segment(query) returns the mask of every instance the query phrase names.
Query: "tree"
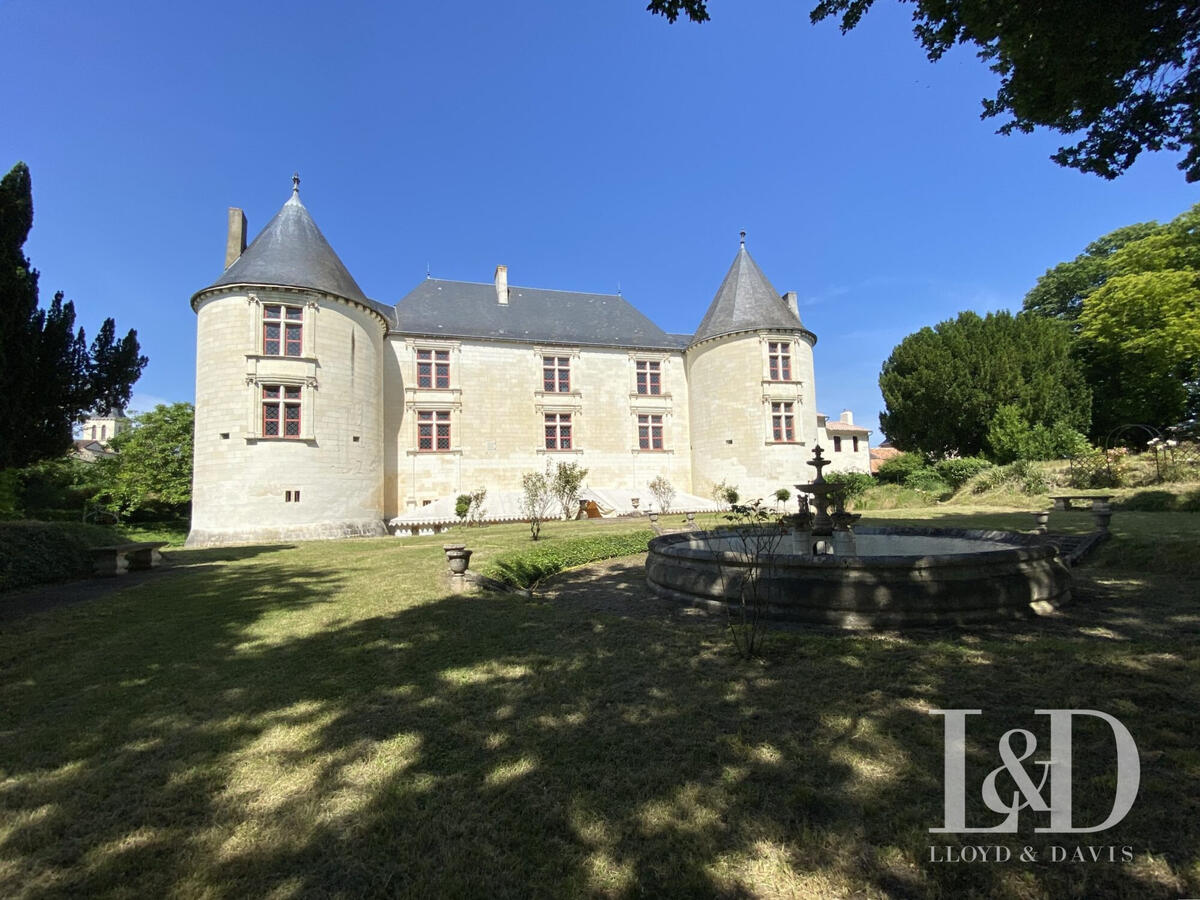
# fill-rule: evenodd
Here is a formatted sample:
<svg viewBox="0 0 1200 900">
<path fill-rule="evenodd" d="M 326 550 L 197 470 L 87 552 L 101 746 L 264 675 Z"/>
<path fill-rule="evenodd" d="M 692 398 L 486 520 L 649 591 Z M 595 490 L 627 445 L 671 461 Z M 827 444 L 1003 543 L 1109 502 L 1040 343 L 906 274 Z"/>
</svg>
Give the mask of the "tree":
<svg viewBox="0 0 1200 900">
<path fill-rule="evenodd" d="M 1163 427 L 1200 413 L 1200 205 L 1196 205 L 1165 225 L 1152 222 L 1120 228 L 1089 245 L 1085 253 L 1046 272 L 1025 298 L 1024 308 L 1035 315 L 1068 320 L 1076 335 L 1073 351 L 1093 392 L 1092 437 L 1101 442 L 1112 428 L 1136 422 Z"/>
<path fill-rule="evenodd" d="M 522 514 L 530 521 L 531 539 L 536 542 L 539 538 L 541 525 L 546 516 L 554 497 L 551 485 L 551 479 L 546 473 L 533 471 L 522 474 L 522 495 L 520 503 Z"/>
<path fill-rule="evenodd" d="M 914 34 L 932 62 L 938 60 L 957 44 L 974 45 L 980 58 L 1001 78 L 995 98 L 983 100 L 983 119 L 1007 116 L 998 133 L 1027 132 L 1043 126 L 1066 135 L 1084 135 L 1075 145 L 1061 148 L 1051 157 L 1056 163 L 1112 179 L 1124 172 L 1143 150 L 1185 151 L 1180 165 L 1189 182 L 1200 179 L 1200 68 L 1200 2 L 1193 0 L 1008 0 L 913 0 Z M 812 23 L 838 17 L 843 34 L 856 27 L 875 0 L 820 0 L 810 13 Z M 682 14 L 696 23 L 709 20 L 706 0 L 652 0 L 647 9 L 673 22 Z"/>
<path fill-rule="evenodd" d="M 194 407 L 189 403 L 176 403 L 169 406 L 159 404 L 154 410 L 133 417 L 132 428 L 115 436 L 109 445 L 117 454 L 115 458 L 97 461 L 102 487 L 100 495 L 113 510 L 123 515 L 151 507 L 181 513 L 186 512 L 191 500 L 194 420 Z"/>
<path fill-rule="evenodd" d="M 89 348 L 83 328 L 75 329 L 75 305 L 57 292 L 47 310 L 38 308 L 38 274 L 22 251 L 32 225 L 32 190 L 28 168 L 20 162 L 0 182 L 0 469 L 23 466 L 63 454 L 70 446 L 73 425 L 89 410 L 106 413 L 127 404 L 132 388 L 148 360 L 140 352 L 135 330 L 117 341 L 113 319 L 106 319 Z"/>
<path fill-rule="evenodd" d="M 559 462 L 555 468 L 552 474 L 548 473 L 548 478 L 552 494 L 558 501 L 561 507 L 563 518 L 570 519 L 578 510 L 578 498 L 584 479 L 588 473 L 587 469 L 574 462 L 569 463 Z"/>
<path fill-rule="evenodd" d="M 882 430 L 897 447 L 935 457 L 977 455 L 985 449 L 988 429 L 1001 404 L 1014 404 L 1027 424 L 1051 426 L 1060 422 L 1078 431 L 1086 430 L 1090 417 L 1090 393 L 1075 361 L 1070 356 L 1070 336 L 1064 324 L 1033 316 L 1014 316 L 1008 312 L 990 313 L 983 318 L 972 312 L 967 312 L 904 338 L 884 363 L 879 383 L 887 408 L 880 416 Z"/>
</svg>

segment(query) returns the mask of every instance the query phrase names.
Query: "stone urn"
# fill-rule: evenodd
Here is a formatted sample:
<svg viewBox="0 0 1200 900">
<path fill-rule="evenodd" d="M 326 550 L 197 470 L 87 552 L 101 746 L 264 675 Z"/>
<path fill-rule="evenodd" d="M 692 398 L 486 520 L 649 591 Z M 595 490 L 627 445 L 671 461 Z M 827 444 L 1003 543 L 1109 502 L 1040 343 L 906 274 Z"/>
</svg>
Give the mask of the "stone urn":
<svg viewBox="0 0 1200 900">
<path fill-rule="evenodd" d="M 1112 513 L 1111 506 L 1106 503 L 1098 503 L 1093 506 L 1093 514 L 1095 521 L 1097 530 L 1103 532 L 1108 531 Z"/>
<path fill-rule="evenodd" d="M 653 524 L 657 524 L 659 517 L 659 513 L 650 509 L 648 512 L 649 520 Z"/>
<path fill-rule="evenodd" d="M 462 575 L 467 571 L 472 553 L 464 544 L 445 544 L 443 548 L 452 575 Z"/>
<path fill-rule="evenodd" d="M 1047 534 L 1048 528 L 1049 510 L 1039 510 L 1031 512 L 1035 523 L 1035 531 L 1039 534 Z"/>
<path fill-rule="evenodd" d="M 640 502 L 640 498 L 636 497 L 632 497 L 630 501 L 631 505 L 634 510 L 638 510 Z"/>
<path fill-rule="evenodd" d="M 694 512 L 686 512 L 685 515 L 686 524 L 689 530 L 695 529 L 696 525 Z"/>
</svg>

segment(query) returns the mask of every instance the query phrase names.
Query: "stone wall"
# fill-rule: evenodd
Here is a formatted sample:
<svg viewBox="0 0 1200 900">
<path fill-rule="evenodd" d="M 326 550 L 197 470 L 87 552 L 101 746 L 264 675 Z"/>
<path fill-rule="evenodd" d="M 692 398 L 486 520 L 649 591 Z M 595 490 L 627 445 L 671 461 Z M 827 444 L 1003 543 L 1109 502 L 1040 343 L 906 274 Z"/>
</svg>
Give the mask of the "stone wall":
<svg viewBox="0 0 1200 900">
<path fill-rule="evenodd" d="M 277 288 L 249 290 L 238 287 L 208 291 L 196 299 L 198 319 L 196 420 L 191 545 L 383 532 L 383 322 L 378 315 L 335 297 L 305 290 Z M 303 309 L 303 350 L 300 358 L 262 355 L 262 306 L 279 303 Z M 262 421 L 262 385 L 281 384 L 298 388 L 301 396 L 301 434 L 298 439 L 264 436 Z"/>
<path fill-rule="evenodd" d="M 805 333 L 761 332 L 726 336 L 691 347 L 686 354 L 691 403 L 693 492 L 706 497 L 714 485 L 722 481 L 736 487 L 743 501 L 770 498 L 777 489 L 810 480 L 813 470 L 803 464 L 810 457 L 817 435 L 812 346 Z M 768 342 L 791 340 L 792 381 L 770 381 L 767 351 Z M 773 441 L 771 409 L 772 402 L 792 402 L 795 440 L 789 444 Z"/>
<path fill-rule="evenodd" d="M 688 390 L 680 352 L 547 346 L 476 340 L 452 341 L 393 336 L 386 341 L 386 422 L 387 516 L 394 516 L 420 506 L 423 501 L 485 487 L 490 490 L 519 490 L 523 472 L 545 469 L 547 462 L 571 461 L 588 468 L 587 484 L 645 492 L 645 484 L 661 473 L 679 490 L 691 491 Z M 450 410 L 452 445 L 446 452 L 423 452 L 417 445 L 417 411 Z M 416 354 L 419 349 L 449 350 L 451 376 L 449 389 L 416 387 Z M 546 413 L 565 413 L 571 415 L 572 450 L 546 450 L 544 429 Z M 664 449 L 645 452 L 638 447 L 637 414 L 663 415 Z M 570 391 L 564 393 L 543 391 L 543 360 L 544 356 L 569 359 Z M 641 397 L 636 392 L 636 361 L 657 361 L 661 368 L 662 394 Z"/>
</svg>

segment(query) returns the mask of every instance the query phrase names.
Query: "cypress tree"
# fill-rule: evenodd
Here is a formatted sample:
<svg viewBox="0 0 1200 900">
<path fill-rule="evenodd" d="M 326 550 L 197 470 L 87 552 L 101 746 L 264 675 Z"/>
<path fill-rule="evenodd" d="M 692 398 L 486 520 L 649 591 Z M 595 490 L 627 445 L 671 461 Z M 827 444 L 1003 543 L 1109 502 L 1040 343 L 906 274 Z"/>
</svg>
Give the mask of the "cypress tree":
<svg viewBox="0 0 1200 900">
<path fill-rule="evenodd" d="M 64 453 L 70 447 L 72 427 L 88 409 L 104 414 L 127 404 L 134 384 L 148 360 L 141 353 L 134 330 L 117 341 L 113 319 L 106 319 L 89 349 L 83 329 L 75 329 L 75 306 L 58 291 L 47 310 L 38 308 L 38 274 L 22 251 L 33 222 L 31 178 L 26 164 L 18 163 L 0 182 L 0 469 L 19 467 Z"/>
</svg>

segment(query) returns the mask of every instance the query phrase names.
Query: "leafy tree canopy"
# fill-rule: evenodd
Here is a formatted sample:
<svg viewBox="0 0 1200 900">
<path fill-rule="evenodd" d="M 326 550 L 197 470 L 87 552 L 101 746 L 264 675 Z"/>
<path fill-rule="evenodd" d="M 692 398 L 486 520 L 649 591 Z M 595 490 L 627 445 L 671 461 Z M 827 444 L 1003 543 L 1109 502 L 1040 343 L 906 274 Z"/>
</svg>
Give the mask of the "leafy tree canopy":
<svg viewBox="0 0 1200 900">
<path fill-rule="evenodd" d="M 193 458 L 194 409 L 191 403 L 176 403 L 169 406 L 159 404 L 154 410 L 133 417 L 132 428 L 115 436 L 110 443 L 117 457 L 99 461 L 94 465 L 100 469 L 101 496 L 106 498 L 109 506 L 123 515 L 151 507 L 184 510 L 191 502 Z"/>
<path fill-rule="evenodd" d="M 117 340 L 113 319 L 106 319 L 89 347 L 83 329 L 76 329 L 74 305 L 57 292 L 48 309 L 39 309 L 38 274 L 22 252 L 33 220 L 31 180 L 27 166 L 19 162 L 0 182 L 0 469 L 23 466 L 63 454 L 70 447 L 73 424 L 87 411 L 109 412 L 127 404 L 133 387 L 148 359 L 141 355 L 135 330 Z"/>
<path fill-rule="evenodd" d="M 1189 0 L 913 0 L 914 34 L 933 62 L 956 45 L 971 44 L 1001 79 L 995 98 L 983 100 L 983 118 L 1006 117 L 998 133 L 1031 132 L 1038 126 L 1081 137 L 1077 144 L 1060 148 L 1051 158 L 1057 163 L 1112 179 L 1124 172 L 1144 150 L 1184 151 L 1181 167 L 1189 181 L 1200 180 L 1200 74 L 1200 2 Z M 856 27 L 876 0 L 820 0 L 809 14 L 812 22 L 838 18 L 844 34 Z M 647 9 L 674 22 L 681 15 L 698 23 L 709 20 L 706 0 L 652 0 Z"/>
<path fill-rule="evenodd" d="M 937 457 L 977 455 L 988 448 L 987 435 L 996 411 L 1005 403 L 1013 406 L 1030 426 L 1063 424 L 1080 432 L 1088 427 L 1091 394 L 1069 353 L 1070 335 L 1063 325 L 1046 319 L 1000 312 L 981 317 L 973 312 L 963 312 L 956 318 L 907 336 L 893 351 L 881 370 L 880 387 L 887 408 L 880 416 L 882 430 L 896 447 Z"/>
<path fill-rule="evenodd" d="M 1143 423 L 1161 427 L 1195 415 L 1200 409 L 1197 385 L 1200 380 L 1200 208 L 1198 204 L 1165 225 L 1152 222 L 1121 228 L 1095 241 L 1076 260 L 1062 263 L 1047 272 L 1025 298 L 1025 310 L 1036 315 L 1070 321 L 1076 333 L 1075 352 L 1093 392 L 1093 435 L 1100 440 L 1113 428 L 1129 423 Z"/>
</svg>

